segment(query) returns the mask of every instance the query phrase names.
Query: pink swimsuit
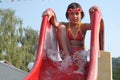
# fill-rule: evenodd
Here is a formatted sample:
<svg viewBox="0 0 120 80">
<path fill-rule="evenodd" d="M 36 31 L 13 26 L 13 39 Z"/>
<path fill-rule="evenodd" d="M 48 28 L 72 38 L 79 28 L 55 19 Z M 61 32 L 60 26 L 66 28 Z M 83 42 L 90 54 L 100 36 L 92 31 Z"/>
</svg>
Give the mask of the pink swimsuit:
<svg viewBox="0 0 120 80">
<path fill-rule="evenodd" d="M 69 24 L 67 31 L 68 39 L 70 40 L 74 40 L 81 41 L 85 38 L 84 37 L 81 32 L 80 30 L 80 26 L 79 24 L 78 31 L 77 30 L 76 35 L 74 36 L 71 30 L 70 25 Z M 84 48 L 75 47 L 71 47 L 71 54 L 73 54 L 77 51 L 80 50 L 84 50 Z M 81 24 L 81 23 L 80 22 L 80 24 Z"/>
<path fill-rule="evenodd" d="M 75 40 L 82 41 L 83 39 L 83 35 L 81 34 L 80 27 L 78 30 L 76 34 L 76 36 L 74 36 L 69 26 L 67 32 L 69 40 Z"/>
</svg>

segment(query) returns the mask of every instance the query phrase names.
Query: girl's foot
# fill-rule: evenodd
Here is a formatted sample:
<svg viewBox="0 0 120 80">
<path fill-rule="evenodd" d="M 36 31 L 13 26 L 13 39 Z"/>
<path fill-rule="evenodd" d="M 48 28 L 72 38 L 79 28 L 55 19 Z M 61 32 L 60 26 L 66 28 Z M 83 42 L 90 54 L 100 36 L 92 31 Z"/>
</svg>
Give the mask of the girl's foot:
<svg viewBox="0 0 120 80">
<path fill-rule="evenodd" d="M 84 74 L 84 72 L 79 70 L 75 71 L 73 71 L 73 73 L 82 74 Z"/>
</svg>

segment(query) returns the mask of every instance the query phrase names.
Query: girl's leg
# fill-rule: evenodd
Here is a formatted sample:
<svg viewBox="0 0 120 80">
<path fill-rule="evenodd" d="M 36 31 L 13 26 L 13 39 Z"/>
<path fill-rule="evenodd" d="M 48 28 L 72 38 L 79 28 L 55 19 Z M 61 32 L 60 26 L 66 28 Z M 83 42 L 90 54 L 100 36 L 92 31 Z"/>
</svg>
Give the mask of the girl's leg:
<svg viewBox="0 0 120 80">
<path fill-rule="evenodd" d="M 85 53 L 81 51 L 76 51 L 78 52 L 74 53 L 73 58 L 74 62 L 78 67 L 79 68 L 75 71 L 73 72 L 75 73 L 79 73 L 84 74 L 85 72 L 86 57 L 84 55 Z"/>
<path fill-rule="evenodd" d="M 80 59 L 76 60 L 76 65 L 78 66 L 78 70 L 77 70 L 73 72 L 76 73 L 84 74 L 85 70 L 85 63 L 83 59 Z"/>
<path fill-rule="evenodd" d="M 66 26 L 62 24 L 60 24 L 58 28 L 58 32 L 57 30 L 58 34 L 57 32 L 58 41 L 60 46 L 60 50 L 61 48 L 64 54 L 61 55 L 63 55 L 63 59 L 64 58 L 70 55 L 70 53 L 68 43 L 66 31 Z"/>
</svg>

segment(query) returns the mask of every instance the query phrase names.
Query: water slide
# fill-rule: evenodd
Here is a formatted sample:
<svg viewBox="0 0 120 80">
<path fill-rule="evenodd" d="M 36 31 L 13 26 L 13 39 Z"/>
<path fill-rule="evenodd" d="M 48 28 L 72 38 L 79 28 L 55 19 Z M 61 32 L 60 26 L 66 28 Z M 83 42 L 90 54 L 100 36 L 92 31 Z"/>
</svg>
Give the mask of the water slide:
<svg viewBox="0 0 120 80">
<path fill-rule="evenodd" d="M 32 69 L 24 79 L 25 80 L 81 80 L 79 79 L 80 75 L 78 74 L 71 73 L 75 70 L 76 70 L 76 66 L 73 65 L 68 67 L 66 68 L 68 69 L 60 71 L 59 69 L 62 69 L 61 65 L 61 61 L 60 60 L 56 60 L 52 61 L 46 54 L 51 52 L 49 51 L 55 51 L 55 54 L 52 55 L 55 56 L 57 55 L 59 58 L 59 46 L 57 43 L 56 30 L 51 26 L 49 21 L 48 20 L 48 16 L 43 16 L 43 19 L 41 25 L 40 33 L 38 43 L 38 47 L 37 51 L 36 58 L 34 65 Z M 98 37 L 103 37 L 103 34 L 99 35 L 100 31 L 100 27 L 101 15 L 102 14 L 97 11 L 94 11 L 94 14 L 93 12 L 91 20 L 92 24 L 91 36 L 90 51 L 90 59 L 88 67 L 88 74 L 86 76 L 86 80 L 97 80 L 98 66 L 98 57 L 99 49 L 103 49 L 103 47 L 104 41 L 100 42 L 99 41 L 100 38 Z M 99 44 L 102 43 L 102 44 L 100 47 Z M 56 50 L 58 52 L 56 54 Z"/>
</svg>

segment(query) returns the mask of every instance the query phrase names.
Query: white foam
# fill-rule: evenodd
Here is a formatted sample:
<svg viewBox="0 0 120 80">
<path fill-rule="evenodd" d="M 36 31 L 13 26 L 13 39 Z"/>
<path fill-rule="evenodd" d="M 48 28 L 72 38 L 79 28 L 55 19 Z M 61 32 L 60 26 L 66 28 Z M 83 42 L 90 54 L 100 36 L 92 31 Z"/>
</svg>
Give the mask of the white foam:
<svg viewBox="0 0 120 80">
<path fill-rule="evenodd" d="M 58 61 L 56 62 L 61 61 L 62 61 L 62 60 L 60 56 L 60 52 L 50 49 L 47 49 L 47 56 L 53 61 Z"/>
<path fill-rule="evenodd" d="M 47 55 L 51 60 L 55 62 L 59 62 L 59 60 L 61 64 L 60 65 L 59 67 L 58 65 L 58 69 L 61 71 L 67 71 L 68 67 L 72 65 L 73 63 L 73 62 L 77 64 L 77 65 L 81 65 L 78 67 L 83 67 L 84 67 L 86 63 L 88 58 L 89 58 L 89 49 L 88 51 L 82 50 L 76 52 L 73 56 L 70 56 L 66 57 L 63 61 L 62 58 L 61 59 L 60 54 L 63 54 L 59 52 L 51 49 L 47 49 Z M 83 70 L 84 72 L 84 69 L 82 68 Z"/>
<path fill-rule="evenodd" d="M 69 68 L 68 67 L 72 65 L 72 60 L 70 56 L 66 57 L 63 61 L 62 59 L 61 66 L 60 66 L 57 68 L 61 71 L 65 71 Z"/>
</svg>

